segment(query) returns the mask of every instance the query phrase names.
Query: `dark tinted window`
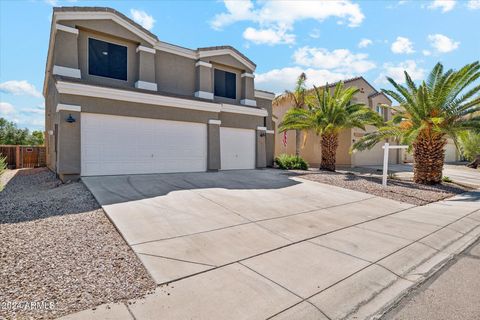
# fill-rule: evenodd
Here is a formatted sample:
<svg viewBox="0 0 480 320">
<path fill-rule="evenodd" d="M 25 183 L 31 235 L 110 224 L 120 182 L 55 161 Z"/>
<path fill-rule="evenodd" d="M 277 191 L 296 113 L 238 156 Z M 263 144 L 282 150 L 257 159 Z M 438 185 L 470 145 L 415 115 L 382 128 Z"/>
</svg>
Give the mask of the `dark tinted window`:
<svg viewBox="0 0 480 320">
<path fill-rule="evenodd" d="M 214 72 L 214 95 L 217 96 L 229 98 L 234 99 L 236 98 L 236 75 L 237 74 L 221 70 L 215 69 Z"/>
<path fill-rule="evenodd" d="M 89 74 L 94 75 L 122 80 L 127 80 L 127 47 L 89 38 Z"/>
</svg>

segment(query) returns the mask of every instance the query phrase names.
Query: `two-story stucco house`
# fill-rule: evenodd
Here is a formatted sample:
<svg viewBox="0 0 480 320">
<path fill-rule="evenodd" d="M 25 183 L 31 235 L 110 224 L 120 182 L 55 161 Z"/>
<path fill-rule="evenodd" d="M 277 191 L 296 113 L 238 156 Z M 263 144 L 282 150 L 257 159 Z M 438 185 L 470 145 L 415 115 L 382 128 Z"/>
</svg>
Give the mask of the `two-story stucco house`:
<svg viewBox="0 0 480 320">
<path fill-rule="evenodd" d="M 382 144 L 378 144 L 370 150 L 360 152 L 350 153 L 349 150 L 352 144 L 358 139 L 364 136 L 366 132 L 370 132 L 376 129 L 372 126 L 367 126 L 366 131 L 356 128 L 343 130 L 339 136 L 339 144 L 337 152 L 336 161 L 337 165 L 349 166 L 378 165 L 383 163 L 383 153 Z M 386 108 L 382 108 L 381 105 L 391 105 L 392 101 L 383 93 L 374 88 L 374 87 L 361 76 L 350 79 L 344 80 L 345 87 L 349 87 L 353 86 L 359 89 L 353 100 L 357 103 L 362 103 L 374 110 L 384 117 L 385 121 L 391 120 L 392 116 L 391 110 Z M 320 142 L 321 138 L 311 131 L 303 135 L 301 150 L 301 156 L 312 166 L 319 166 L 321 159 L 321 146 Z M 284 153 L 291 154 L 295 154 L 295 131 L 288 131 L 286 140 L 278 136 L 275 140 L 275 156 Z M 284 101 L 280 104 L 274 104 L 273 109 L 273 118 L 276 129 L 281 122 L 286 111 L 294 106 L 291 101 Z M 398 163 L 400 156 L 398 150 L 391 150 L 389 156 L 389 163 Z M 333 92 L 336 83 L 329 85 Z"/>
<path fill-rule="evenodd" d="M 272 93 L 255 90 L 253 74 L 257 65 L 231 46 L 206 47 L 193 50 L 162 42 L 153 34 L 122 14 L 110 8 L 86 7 L 54 7 L 44 86 L 47 158 L 48 167 L 59 175 L 62 180 L 76 179 L 82 176 L 153 173 L 262 168 L 273 163 L 274 141 L 272 117 Z"/>
</svg>

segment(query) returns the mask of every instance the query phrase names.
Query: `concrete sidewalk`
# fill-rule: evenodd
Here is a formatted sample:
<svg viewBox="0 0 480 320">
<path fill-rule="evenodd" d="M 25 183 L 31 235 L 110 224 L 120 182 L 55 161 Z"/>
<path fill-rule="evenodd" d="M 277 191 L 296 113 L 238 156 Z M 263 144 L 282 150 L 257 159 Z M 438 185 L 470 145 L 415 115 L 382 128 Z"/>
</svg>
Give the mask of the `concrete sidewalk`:
<svg viewBox="0 0 480 320">
<path fill-rule="evenodd" d="M 258 222 L 254 229 L 242 230 L 243 225 L 195 235 L 142 244 L 144 255 L 163 258 L 162 263 L 183 261 L 193 269 L 186 272 L 187 276 L 160 286 L 152 295 L 123 304 L 110 304 L 68 316 L 64 319 L 189 319 L 363 319 L 380 314 L 390 305 L 399 299 L 480 236 L 480 190 L 421 207 L 411 207 L 397 202 L 376 197 L 363 199 L 348 207 L 331 207 Z M 262 236 L 265 231 L 269 234 L 267 243 Z M 259 246 L 264 252 L 252 254 Z"/>
<path fill-rule="evenodd" d="M 443 177 L 448 177 L 454 182 L 464 186 L 475 188 L 480 188 L 480 170 L 466 167 L 465 163 L 451 163 L 447 164 L 444 164 L 443 173 Z M 393 164 L 389 166 L 388 171 L 393 172 L 400 178 L 413 179 L 413 164 Z M 383 167 L 380 165 L 375 166 L 365 166 L 365 168 L 369 168 L 379 170 L 379 175 L 381 175 L 381 171 Z"/>
</svg>

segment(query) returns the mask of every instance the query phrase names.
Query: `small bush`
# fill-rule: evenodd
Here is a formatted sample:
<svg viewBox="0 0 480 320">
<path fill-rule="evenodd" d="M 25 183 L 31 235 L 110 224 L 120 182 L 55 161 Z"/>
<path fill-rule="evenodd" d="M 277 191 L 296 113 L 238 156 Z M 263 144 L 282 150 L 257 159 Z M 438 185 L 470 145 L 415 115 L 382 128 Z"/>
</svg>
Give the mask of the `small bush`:
<svg viewBox="0 0 480 320">
<path fill-rule="evenodd" d="M 6 157 L 2 157 L 0 154 L 0 174 L 2 174 L 5 170 L 7 167 Z"/>
<path fill-rule="evenodd" d="M 275 158 L 275 162 L 279 167 L 280 168 L 284 170 L 306 170 L 308 169 L 308 165 L 306 161 L 302 158 L 297 156 L 284 154 L 281 154 L 281 155 Z"/>
<path fill-rule="evenodd" d="M 460 138 L 460 144 L 462 153 L 465 159 L 469 161 L 473 161 L 474 160 L 476 156 L 480 154 L 480 133 L 468 132 L 467 133 L 463 133 Z"/>
<path fill-rule="evenodd" d="M 442 179 L 443 182 L 452 183 L 453 181 L 452 179 L 447 176 L 443 176 Z"/>
</svg>

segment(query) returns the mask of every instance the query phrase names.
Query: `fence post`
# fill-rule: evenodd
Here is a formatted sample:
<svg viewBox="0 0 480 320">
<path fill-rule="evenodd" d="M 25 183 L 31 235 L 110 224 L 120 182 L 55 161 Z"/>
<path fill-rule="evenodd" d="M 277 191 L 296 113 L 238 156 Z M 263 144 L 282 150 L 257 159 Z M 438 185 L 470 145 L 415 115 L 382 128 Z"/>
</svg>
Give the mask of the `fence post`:
<svg viewBox="0 0 480 320">
<path fill-rule="evenodd" d="M 15 161 L 16 169 L 19 169 L 20 167 L 20 147 L 18 144 L 16 147 L 16 152 Z"/>
<path fill-rule="evenodd" d="M 388 165 L 389 149 L 389 144 L 387 141 L 384 145 L 384 154 L 383 167 L 382 184 L 383 186 L 387 186 Z"/>
</svg>

